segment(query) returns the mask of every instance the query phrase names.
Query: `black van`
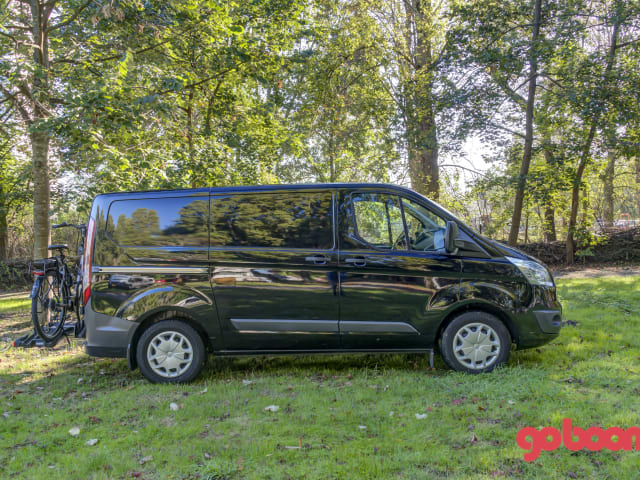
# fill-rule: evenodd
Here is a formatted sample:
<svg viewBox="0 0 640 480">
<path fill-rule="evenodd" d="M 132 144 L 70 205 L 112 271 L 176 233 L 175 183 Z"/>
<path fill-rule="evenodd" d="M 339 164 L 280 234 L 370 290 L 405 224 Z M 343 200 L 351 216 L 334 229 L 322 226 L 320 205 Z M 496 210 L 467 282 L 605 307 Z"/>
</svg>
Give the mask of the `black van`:
<svg viewBox="0 0 640 480">
<path fill-rule="evenodd" d="M 512 345 L 525 349 L 547 343 L 558 335 L 561 325 L 561 311 L 551 273 L 536 260 L 520 252 L 479 235 L 445 209 L 409 189 L 385 184 L 319 184 L 234 187 L 104 194 L 96 197 L 91 210 L 84 261 L 84 294 L 87 335 L 86 351 L 93 356 L 126 357 L 131 368 L 137 367 L 153 382 L 186 382 L 198 376 L 209 354 L 222 355 L 346 352 L 430 352 L 437 347 L 450 368 L 471 373 L 486 372 L 507 361 Z"/>
</svg>

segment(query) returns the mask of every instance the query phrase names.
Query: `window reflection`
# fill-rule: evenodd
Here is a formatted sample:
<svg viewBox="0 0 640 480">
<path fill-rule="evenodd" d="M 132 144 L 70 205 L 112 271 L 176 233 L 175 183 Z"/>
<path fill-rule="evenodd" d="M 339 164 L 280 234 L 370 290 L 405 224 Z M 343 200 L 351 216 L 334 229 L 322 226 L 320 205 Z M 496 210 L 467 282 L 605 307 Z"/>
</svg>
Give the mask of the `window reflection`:
<svg viewBox="0 0 640 480">
<path fill-rule="evenodd" d="M 330 192 L 296 192 L 290 193 L 243 194 L 224 196 L 216 196 L 211 198 L 211 246 L 304 248 L 311 249 L 330 249 L 333 245 L 332 222 L 332 197 Z"/>
<path fill-rule="evenodd" d="M 173 197 L 171 198 L 115 201 L 111 204 L 107 220 L 107 231 L 114 240 L 121 246 L 208 246 L 208 231 L 207 218 L 209 214 L 208 199 L 188 197 Z"/>
</svg>

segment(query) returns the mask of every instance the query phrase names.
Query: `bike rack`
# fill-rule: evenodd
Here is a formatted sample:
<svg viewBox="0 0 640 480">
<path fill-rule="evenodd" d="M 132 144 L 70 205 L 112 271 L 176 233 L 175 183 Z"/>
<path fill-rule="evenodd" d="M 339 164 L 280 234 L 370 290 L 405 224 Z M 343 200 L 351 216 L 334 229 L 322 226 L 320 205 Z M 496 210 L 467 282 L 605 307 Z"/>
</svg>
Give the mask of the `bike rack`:
<svg viewBox="0 0 640 480">
<path fill-rule="evenodd" d="M 37 335 L 38 334 L 34 332 L 32 333 L 24 335 L 13 341 L 13 346 L 19 348 L 46 348 L 47 346 L 44 340 L 43 340 Z M 75 323 L 66 323 L 63 328 L 63 335 L 61 335 L 56 344 L 63 338 L 68 338 L 68 334 L 75 332 Z"/>
</svg>

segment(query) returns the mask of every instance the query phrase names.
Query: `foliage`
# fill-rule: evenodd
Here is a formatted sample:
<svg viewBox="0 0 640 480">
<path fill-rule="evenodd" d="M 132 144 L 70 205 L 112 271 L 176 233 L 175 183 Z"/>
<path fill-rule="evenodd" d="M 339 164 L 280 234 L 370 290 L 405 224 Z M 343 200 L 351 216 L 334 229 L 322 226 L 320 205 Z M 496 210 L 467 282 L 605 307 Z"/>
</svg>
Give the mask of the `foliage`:
<svg viewBox="0 0 640 480">
<path fill-rule="evenodd" d="M 49 215 L 56 219 L 85 219 L 92 196 L 107 191 L 286 182 L 345 181 L 386 181 L 408 184 L 435 197 L 482 231 L 504 239 L 515 218 L 513 194 L 524 184 L 519 241 L 550 238 L 549 221 L 560 236 L 603 227 L 605 211 L 640 216 L 640 104 L 639 43 L 640 9 L 632 0 L 579 0 L 541 3 L 540 36 L 532 41 L 533 2 L 522 0 L 461 2 L 301 0 L 204 2 L 188 0 L 150 1 L 11 0 L 0 5 L 0 113 L 3 150 L 0 171 L 0 212 L 8 212 L 10 234 L 23 246 L 42 239 L 43 190 L 37 187 L 43 168 L 29 168 L 42 163 L 42 143 L 49 143 Z M 491 147 L 485 171 L 470 177 L 457 156 L 471 138 Z M 48 11 L 44 58 L 34 48 L 36 31 L 29 3 Z M 527 147 L 527 89 L 534 80 L 530 167 L 523 170 Z M 419 179 L 439 175 L 439 188 Z M 537 61 L 536 75 L 530 75 L 531 60 Z M 1 205 L 10 196 L 13 207 Z M 23 226 L 33 220 L 37 228 Z"/>
</svg>

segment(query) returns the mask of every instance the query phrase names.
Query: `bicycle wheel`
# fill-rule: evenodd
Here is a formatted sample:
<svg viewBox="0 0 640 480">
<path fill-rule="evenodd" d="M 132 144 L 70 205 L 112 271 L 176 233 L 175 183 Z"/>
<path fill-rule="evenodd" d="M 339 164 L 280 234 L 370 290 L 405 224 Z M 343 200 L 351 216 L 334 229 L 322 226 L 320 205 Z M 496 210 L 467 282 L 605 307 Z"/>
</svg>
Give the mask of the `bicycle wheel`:
<svg viewBox="0 0 640 480">
<path fill-rule="evenodd" d="M 60 273 L 56 271 L 50 271 L 35 280 L 40 282 L 35 295 L 32 300 L 32 319 L 36 333 L 37 333 L 47 346 L 52 346 L 59 340 L 64 331 L 64 324 L 67 310 L 66 306 L 69 302 L 69 293 L 68 288 L 62 280 Z"/>
</svg>

